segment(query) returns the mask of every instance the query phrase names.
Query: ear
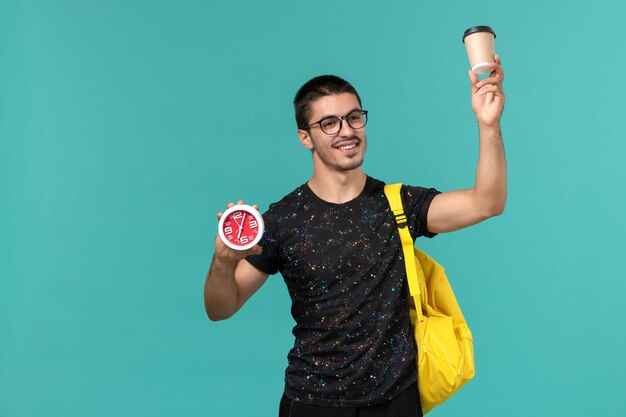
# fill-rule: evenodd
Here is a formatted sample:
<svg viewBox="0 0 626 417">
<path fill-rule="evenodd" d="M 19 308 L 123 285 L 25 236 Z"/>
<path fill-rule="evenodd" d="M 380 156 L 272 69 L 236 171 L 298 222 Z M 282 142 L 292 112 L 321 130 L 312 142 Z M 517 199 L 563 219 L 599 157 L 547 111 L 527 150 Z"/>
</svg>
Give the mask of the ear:
<svg viewBox="0 0 626 417">
<path fill-rule="evenodd" d="M 300 129 L 298 131 L 298 135 L 301 143 L 304 147 L 310 150 L 314 149 L 313 148 L 313 144 L 312 140 L 310 136 L 310 132 L 308 130 Z"/>
</svg>

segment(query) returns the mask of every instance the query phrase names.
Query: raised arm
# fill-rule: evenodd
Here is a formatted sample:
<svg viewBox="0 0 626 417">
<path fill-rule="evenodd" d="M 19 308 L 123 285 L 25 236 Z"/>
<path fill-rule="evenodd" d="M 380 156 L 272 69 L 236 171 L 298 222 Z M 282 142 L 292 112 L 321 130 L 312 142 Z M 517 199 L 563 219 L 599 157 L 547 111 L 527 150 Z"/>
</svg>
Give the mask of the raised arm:
<svg viewBox="0 0 626 417">
<path fill-rule="evenodd" d="M 239 251 L 231 249 L 223 243 L 218 235 L 215 241 L 215 251 L 212 263 L 207 275 L 204 288 L 204 299 L 205 307 L 208 317 L 214 321 L 227 319 L 237 312 L 246 301 L 266 282 L 268 275 L 260 271 L 244 259 L 247 255 L 261 254 L 261 247 L 257 245 L 247 251 Z M 232 202 L 227 207 L 233 207 Z M 218 213 L 218 220 L 222 214 Z M 242 200 L 237 204 L 243 204 Z"/>
<path fill-rule="evenodd" d="M 507 195 L 507 174 L 505 154 L 500 126 L 500 119 L 504 108 L 505 96 L 502 84 L 504 74 L 499 56 L 495 55 L 496 62 L 491 64 L 492 71 L 489 77 L 480 82 L 477 75 L 469 71 L 471 87 L 472 108 L 477 118 L 480 144 L 479 149 L 479 156 L 474 187 L 470 189 L 450 191 L 437 195 L 433 200 L 429 209 L 427 222 L 429 231 L 435 233 L 449 232 L 473 225 L 486 219 L 500 214 L 504 211 Z"/>
</svg>

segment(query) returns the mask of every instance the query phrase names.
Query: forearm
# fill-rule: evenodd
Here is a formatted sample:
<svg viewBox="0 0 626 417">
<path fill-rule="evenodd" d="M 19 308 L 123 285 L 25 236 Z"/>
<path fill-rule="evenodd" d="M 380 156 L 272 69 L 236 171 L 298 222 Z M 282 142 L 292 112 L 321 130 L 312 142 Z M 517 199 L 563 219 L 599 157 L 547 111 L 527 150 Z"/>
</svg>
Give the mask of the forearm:
<svg viewBox="0 0 626 417">
<path fill-rule="evenodd" d="M 488 217 L 494 216 L 502 213 L 505 206 L 507 195 L 507 171 L 505 154 L 501 131 L 499 123 L 492 125 L 479 124 L 480 149 L 474 188 L 474 197 L 480 211 L 484 213 Z"/>
<path fill-rule="evenodd" d="M 204 300 L 206 312 L 211 320 L 222 320 L 230 317 L 236 312 L 238 300 L 238 287 L 235 278 L 235 272 L 238 262 L 214 257 L 205 282 L 204 293 Z"/>
</svg>

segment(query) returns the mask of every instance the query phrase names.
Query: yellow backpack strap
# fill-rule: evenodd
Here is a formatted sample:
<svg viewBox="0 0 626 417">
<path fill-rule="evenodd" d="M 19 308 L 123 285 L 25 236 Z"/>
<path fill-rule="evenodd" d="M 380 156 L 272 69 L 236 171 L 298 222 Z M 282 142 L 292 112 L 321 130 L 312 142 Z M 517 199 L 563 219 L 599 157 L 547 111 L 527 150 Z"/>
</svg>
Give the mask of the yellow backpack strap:
<svg viewBox="0 0 626 417">
<path fill-rule="evenodd" d="M 417 274 L 416 261 L 414 251 L 414 243 L 410 233 L 400 194 L 402 184 L 390 184 L 384 186 L 384 192 L 388 200 L 396 221 L 402 245 L 410 295 L 413 297 L 416 304 L 416 309 L 419 321 L 422 321 L 422 313 L 420 288 Z"/>
</svg>

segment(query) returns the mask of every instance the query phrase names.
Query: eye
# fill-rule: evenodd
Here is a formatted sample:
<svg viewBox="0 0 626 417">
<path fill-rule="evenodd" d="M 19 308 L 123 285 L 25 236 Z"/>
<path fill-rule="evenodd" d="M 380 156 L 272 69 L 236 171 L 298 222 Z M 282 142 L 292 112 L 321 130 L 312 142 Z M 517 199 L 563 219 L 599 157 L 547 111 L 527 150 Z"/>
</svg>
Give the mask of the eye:
<svg viewBox="0 0 626 417">
<path fill-rule="evenodd" d="M 351 121 L 361 121 L 363 120 L 363 116 L 362 112 L 358 111 L 360 112 L 355 112 L 351 113 L 348 115 L 348 119 Z"/>
<path fill-rule="evenodd" d="M 329 128 L 331 128 L 337 125 L 339 121 L 338 119 L 334 117 L 330 117 L 321 121 L 321 124 L 324 129 Z"/>
</svg>

